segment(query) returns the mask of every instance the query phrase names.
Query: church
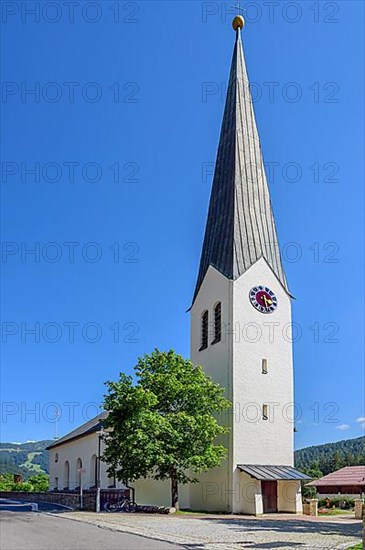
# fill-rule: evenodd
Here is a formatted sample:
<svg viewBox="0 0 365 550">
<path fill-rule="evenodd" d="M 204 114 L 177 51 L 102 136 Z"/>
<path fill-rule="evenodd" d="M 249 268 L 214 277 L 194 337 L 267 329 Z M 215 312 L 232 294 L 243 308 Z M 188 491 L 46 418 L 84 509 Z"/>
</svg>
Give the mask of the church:
<svg viewBox="0 0 365 550">
<path fill-rule="evenodd" d="M 264 513 L 281 512 L 302 514 L 301 481 L 309 478 L 294 469 L 293 370 L 291 331 L 291 296 L 283 268 L 248 79 L 241 37 L 244 21 L 240 15 L 233 19 L 235 40 L 205 232 L 197 280 L 190 310 L 191 328 L 190 354 L 193 364 L 201 364 L 206 374 L 226 389 L 226 396 L 233 404 L 233 414 L 228 417 L 229 436 L 227 457 L 222 464 L 199 477 L 199 483 L 180 486 L 180 507 L 185 509 L 260 515 Z M 56 441 L 49 447 L 51 490 L 75 490 L 80 487 L 95 488 L 99 479 L 103 489 L 123 487 L 107 476 L 106 465 L 97 459 L 102 455 L 101 422 L 107 413 L 103 413 Z M 170 502 L 170 482 L 142 479 L 133 484 L 137 503 L 168 506 Z"/>
</svg>

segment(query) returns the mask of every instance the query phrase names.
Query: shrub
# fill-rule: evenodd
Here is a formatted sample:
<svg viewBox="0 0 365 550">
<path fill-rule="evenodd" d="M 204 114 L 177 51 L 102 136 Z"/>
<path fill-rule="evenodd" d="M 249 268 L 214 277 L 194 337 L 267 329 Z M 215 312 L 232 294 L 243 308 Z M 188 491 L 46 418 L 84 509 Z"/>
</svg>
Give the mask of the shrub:
<svg viewBox="0 0 365 550">
<path fill-rule="evenodd" d="M 31 477 L 28 480 L 32 486 L 34 488 L 31 490 L 38 492 L 43 492 L 48 491 L 49 487 L 49 476 L 46 474 L 41 473 Z"/>
<path fill-rule="evenodd" d="M 318 503 L 318 507 L 321 508 L 331 508 L 333 507 L 343 509 L 350 509 L 354 508 L 354 499 L 347 497 L 336 497 L 332 498 L 328 497 L 329 498 L 320 499 Z"/>
<path fill-rule="evenodd" d="M 6 473 L 6 474 L 0 475 L 0 491 L 7 491 L 42 492 L 48 491 L 49 487 L 49 476 L 46 474 L 38 474 L 31 477 L 28 480 L 17 483 L 14 482 L 14 475 Z"/>
<path fill-rule="evenodd" d="M 11 488 L 10 490 L 13 491 L 17 491 L 30 492 L 34 491 L 33 486 L 30 482 L 26 481 L 27 482 L 18 483 L 14 483 Z"/>
</svg>

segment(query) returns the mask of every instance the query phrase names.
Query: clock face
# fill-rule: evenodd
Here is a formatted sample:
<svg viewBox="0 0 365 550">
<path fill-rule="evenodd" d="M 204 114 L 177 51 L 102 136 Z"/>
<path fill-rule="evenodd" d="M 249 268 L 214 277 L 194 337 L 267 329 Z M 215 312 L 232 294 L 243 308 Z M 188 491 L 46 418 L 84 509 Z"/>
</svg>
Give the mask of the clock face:
<svg viewBox="0 0 365 550">
<path fill-rule="evenodd" d="M 273 291 L 269 288 L 261 285 L 257 285 L 250 290 L 249 295 L 251 303 L 256 309 L 262 313 L 273 313 L 277 307 L 277 299 Z"/>
</svg>

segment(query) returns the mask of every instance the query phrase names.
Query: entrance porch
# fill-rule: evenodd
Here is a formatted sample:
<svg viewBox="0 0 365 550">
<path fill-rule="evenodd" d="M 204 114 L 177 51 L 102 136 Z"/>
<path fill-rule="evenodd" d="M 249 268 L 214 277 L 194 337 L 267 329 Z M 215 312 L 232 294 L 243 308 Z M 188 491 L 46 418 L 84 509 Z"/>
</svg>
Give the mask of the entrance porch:
<svg viewBox="0 0 365 550">
<path fill-rule="evenodd" d="M 274 513 L 288 513 L 303 514 L 301 491 L 301 481 L 311 479 L 305 475 L 290 466 L 246 465 L 237 465 L 235 476 L 235 482 L 239 484 L 239 499 L 235 499 L 233 506 L 233 513 L 239 513 L 259 515 Z"/>
</svg>

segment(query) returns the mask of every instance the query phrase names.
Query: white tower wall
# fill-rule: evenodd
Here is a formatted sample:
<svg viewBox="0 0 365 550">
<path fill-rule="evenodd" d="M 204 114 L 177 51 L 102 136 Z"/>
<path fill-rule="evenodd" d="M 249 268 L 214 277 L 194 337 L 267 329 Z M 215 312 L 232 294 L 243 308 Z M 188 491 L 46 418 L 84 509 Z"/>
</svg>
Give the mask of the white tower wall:
<svg viewBox="0 0 365 550">
<path fill-rule="evenodd" d="M 237 468 L 237 464 L 293 465 L 293 373 L 291 331 L 291 309 L 290 298 L 265 260 L 261 258 L 246 272 L 236 280 L 229 280 L 210 265 L 191 311 L 191 358 L 193 363 L 202 365 L 206 374 L 226 389 L 226 396 L 233 404 L 233 415 L 227 414 L 222 421 L 230 428 L 230 434 L 223 439 L 228 450 L 227 459 L 221 466 L 199 477 L 200 482 L 190 487 L 190 505 L 193 509 L 214 510 L 245 513 L 262 513 L 263 507 L 260 482 L 243 473 Z M 278 305 L 272 314 L 259 313 L 249 301 L 249 290 L 258 285 L 268 286 L 277 297 Z M 213 307 L 219 301 L 222 305 L 222 341 L 213 345 Z M 209 311 L 210 330 L 207 348 L 199 352 L 201 341 L 201 317 L 205 310 Z M 297 511 L 297 496 L 294 504 L 284 502 L 285 484 L 290 482 L 281 481 L 278 504 L 288 510 Z M 268 405 L 268 421 L 262 418 L 262 408 L 264 404 Z M 268 374 L 262 374 L 262 358 L 267 360 Z"/>
<path fill-rule="evenodd" d="M 265 260 L 262 258 L 233 283 L 233 306 L 232 317 L 235 334 L 233 336 L 233 354 L 231 367 L 233 372 L 233 401 L 235 409 L 235 421 L 233 425 L 233 463 L 240 464 L 293 465 L 293 374 L 291 328 L 291 309 L 290 298 L 283 288 Z M 270 288 L 277 297 L 278 305 L 275 311 L 270 314 L 259 313 L 249 302 L 249 291 L 257 285 L 264 285 Z M 262 404 L 268 404 L 268 421 L 262 418 Z M 262 374 L 262 359 L 267 361 L 268 374 Z"/>
</svg>

